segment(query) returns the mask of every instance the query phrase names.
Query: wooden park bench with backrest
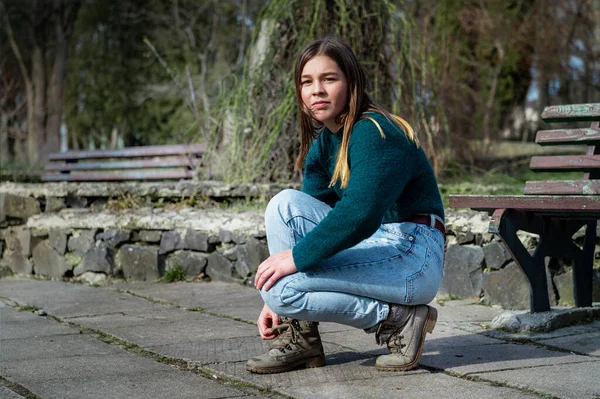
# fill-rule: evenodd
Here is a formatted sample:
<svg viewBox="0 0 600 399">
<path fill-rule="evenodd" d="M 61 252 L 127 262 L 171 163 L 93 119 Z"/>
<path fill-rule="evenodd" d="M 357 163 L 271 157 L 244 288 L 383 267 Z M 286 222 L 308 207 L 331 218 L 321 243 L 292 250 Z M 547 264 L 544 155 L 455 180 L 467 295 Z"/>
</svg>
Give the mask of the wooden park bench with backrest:
<svg viewBox="0 0 600 399">
<path fill-rule="evenodd" d="M 586 147 L 586 155 L 554 156 L 533 156 L 529 167 L 535 171 L 579 171 L 583 173 L 581 180 L 539 181 L 526 181 L 524 195 L 450 195 L 450 206 L 454 208 L 468 208 L 488 212 L 491 216 L 489 231 L 499 235 L 526 276 L 530 285 L 531 312 L 550 311 L 545 263 L 545 257 L 563 257 L 573 260 L 574 299 L 576 307 L 587 307 L 592 305 L 592 285 L 594 252 L 596 244 L 596 223 L 600 216 L 600 103 L 546 107 L 541 117 L 546 123 L 567 122 L 592 122 L 589 128 L 545 130 L 537 132 L 536 143 L 544 146 L 579 144 Z M 539 244 L 531 256 L 516 235 L 519 230 L 539 234 Z M 572 237 L 582 226 L 586 226 L 583 249 L 574 243 Z"/>
<path fill-rule="evenodd" d="M 188 145 L 166 145 L 133 147 L 111 150 L 71 151 L 51 154 L 44 170 L 42 181 L 50 182 L 63 181 L 109 181 L 188 179 L 194 176 L 195 170 L 199 167 L 204 148 L 204 144 L 192 144 Z"/>
</svg>

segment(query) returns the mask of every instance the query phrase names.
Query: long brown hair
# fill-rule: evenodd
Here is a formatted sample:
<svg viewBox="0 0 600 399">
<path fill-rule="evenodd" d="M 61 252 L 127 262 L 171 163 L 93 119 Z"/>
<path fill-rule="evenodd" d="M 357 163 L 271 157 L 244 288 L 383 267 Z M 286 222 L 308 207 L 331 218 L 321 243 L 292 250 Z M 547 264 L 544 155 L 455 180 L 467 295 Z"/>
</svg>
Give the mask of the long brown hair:
<svg viewBox="0 0 600 399">
<path fill-rule="evenodd" d="M 372 101 L 366 91 L 366 73 L 351 48 L 340 41 L 332 38 L 323 38 L 312 42 L 303 49 L 297 59 L 295 67 L 295 82 L 301 132 L 301 143 L 300 152 L 296 161 L 296 170 L 302 169 L 312 142 L 323 128 L 323 124 L 316 120 L 304 106 L 301 96 L 301 75 L 306 63 L 317 56 L 327 56 L 333 60 L 344 74 L 348 84 L 348 104 L 335 121 L 343 125 L 343 135 L 339 151 L 337 155 L 334 173 L 329 186 L 333 186 L 339 180 L 343 188 L 347 187 L 350 174 L 348 162 L 348 146 L 353 125 L 362 117 L 365 112 L 371 111 L 380 112 L 393 122 L 406 133 L 407 137 L 418 146 L 418 141 L 411 126 L 403 119 L 384 110 Z M 381 128 L 377 126 L 381 133 Z"/>
</svg>

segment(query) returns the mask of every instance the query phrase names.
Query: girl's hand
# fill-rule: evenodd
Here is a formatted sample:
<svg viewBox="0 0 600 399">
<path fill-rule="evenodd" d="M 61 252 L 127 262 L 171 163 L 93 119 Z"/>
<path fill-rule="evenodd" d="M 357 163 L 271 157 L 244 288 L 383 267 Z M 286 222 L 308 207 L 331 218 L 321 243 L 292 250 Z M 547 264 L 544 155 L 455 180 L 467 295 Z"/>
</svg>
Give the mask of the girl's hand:
<svg viewBox="0 0 600 399">
<path fill-rule="evenodd" d="M 266 340 L 270 340 L 275 338 L 279 334 L 273 333 L 272 328 L 280 324 L 280 320 L 279 316 L 275 313 L 265 304 L 261 312 L 257 321 L 257 325 L 262 339 Z"/>
<path fill-rule="evenodd" d="M 259 289 L 264 288 L 265 291 L 268 291 L 274 283 L 284 276 L 297 272 L 297 269 L 294 263 L 291 248 L 272 255 L 259 265 L 255 279 L 255 286 Z"/>
</svg>

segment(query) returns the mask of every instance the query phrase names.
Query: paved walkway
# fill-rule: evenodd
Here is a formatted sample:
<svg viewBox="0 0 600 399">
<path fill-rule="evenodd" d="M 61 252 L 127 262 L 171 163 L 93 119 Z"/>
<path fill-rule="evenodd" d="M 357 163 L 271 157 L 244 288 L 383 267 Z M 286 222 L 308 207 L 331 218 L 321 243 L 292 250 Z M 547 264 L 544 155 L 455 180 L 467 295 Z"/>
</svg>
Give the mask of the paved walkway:
<svg viewBox="0 0 600 399">
<path fill-rule="evenodd" d="M 268 344 L 261 341 L 254 323 L 261 306 L 260 297 L 255 289 L 224 283 L 122 284 L 97 287 L 60 282 L 9 278 L 0 280 L 0 398 L 237 398 L 241 397 L 304 398 L 574 398 L 600 398 L 600 322 L 564 328 L 547 334 L 518 335 L 485 330 L 486 324 L 502 311 L 465 301 L 451 301 L 435 304 L 439 311 L 439 320 L 433 335 L 428 335 L 420 368 L 404 373 L 384 373 L 373 370 L 376 356 L 386 351 L 374 343 L 374 337 L 361 331 L 336 324 L 321 323 L 328 366 L 321 368 L 300 370 L 277 375 L 255 375 L 245 372 L 245 359 L 266 350 Z"/>
</svg>

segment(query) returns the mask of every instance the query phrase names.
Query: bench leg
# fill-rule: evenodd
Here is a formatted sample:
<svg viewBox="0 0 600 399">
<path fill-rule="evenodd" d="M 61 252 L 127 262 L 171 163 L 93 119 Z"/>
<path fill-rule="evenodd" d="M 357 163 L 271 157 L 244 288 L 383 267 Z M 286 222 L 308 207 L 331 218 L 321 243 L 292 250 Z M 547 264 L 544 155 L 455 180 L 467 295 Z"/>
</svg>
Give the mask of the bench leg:
<svg viewBox="0 0 600 399">
<path fill-rule="evenodd" d="M 596 244 L 596 220 L 587 222 L 584 245 L 582 253 L 578 258 L 574 259 L 573 269 L 574 299 L 576 307 L 588 307 L 592 306 L 593 274 L 593 264 L 594 252 Z"/>
<path fill-rule="evenodd" d="M 524 272 L 530 284 L 530 300 L 531 312 L 542 312 L 550 310 L 550 305 L 548 295 L 548 287 L 546 277 L 544 248 L 542 235 L 540 235 L 540 242 L 533 255 L 530 255 L 517 236 L 517 231 L 522 230 L 535 232 L 543 229 L 543 220 L 539 217 L 535 215 L 529 215 L 524 212 L 510 209 L 503 212 L 499 226 L 498 232 L 516 262 Z"/>
</svg>

